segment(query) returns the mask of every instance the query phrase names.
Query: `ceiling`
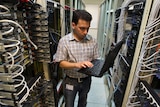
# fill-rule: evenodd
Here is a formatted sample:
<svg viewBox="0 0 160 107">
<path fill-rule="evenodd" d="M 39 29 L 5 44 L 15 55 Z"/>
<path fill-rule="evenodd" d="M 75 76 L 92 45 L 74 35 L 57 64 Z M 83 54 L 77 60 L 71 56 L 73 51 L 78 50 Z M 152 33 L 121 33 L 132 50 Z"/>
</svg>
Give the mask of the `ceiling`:
<svg viewBox="0 0 160 107">
<path fill-rule="evenodd" d="M 105 0 L 84 0 L 82 1 L 86 4 L 93 4 L 100 5 L 102 2 L 103 1 Z"/>
</svg>

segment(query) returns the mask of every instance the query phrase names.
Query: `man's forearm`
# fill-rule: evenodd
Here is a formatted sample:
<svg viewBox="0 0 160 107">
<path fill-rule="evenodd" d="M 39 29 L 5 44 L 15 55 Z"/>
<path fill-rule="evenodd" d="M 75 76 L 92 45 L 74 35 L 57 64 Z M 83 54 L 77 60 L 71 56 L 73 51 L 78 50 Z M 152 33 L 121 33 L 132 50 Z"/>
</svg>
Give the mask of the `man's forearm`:
<svg viewBox="0 0 160 107">
<path fill-rule="evenodd" d="M 60 63 L 60 67 L 63 68 L 68 69 L 77 68 L 76 65 L 76 63 L 72 62 L 65 61 L 61 61 Z"/>
</svg>

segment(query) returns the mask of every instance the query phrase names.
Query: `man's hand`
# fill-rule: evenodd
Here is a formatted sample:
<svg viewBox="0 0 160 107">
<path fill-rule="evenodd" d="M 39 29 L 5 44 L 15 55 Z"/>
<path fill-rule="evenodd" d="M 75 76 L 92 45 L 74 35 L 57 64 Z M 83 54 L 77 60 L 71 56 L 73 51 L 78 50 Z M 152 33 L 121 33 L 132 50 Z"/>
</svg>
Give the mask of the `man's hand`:
<svg viewBox="0 0 160 107">
<path fill-rule="evenodd" d="M 66 61 L 61 61 L 60 63 L 60 67 L 62 68 L 69 69 L 76 68 L 80 68 L 78 69 L 89 67 L 93 67 L 93 64 L 89 61 L 78 62 L 76 63 Z"/>
<path fill-rule="evenodd" d="M 76 68 L 82 68 L 91 67 L 89 68 L 93 67 L 93 65 L 90 61 L 82 61 L 84 62 L 80 62 L 76 63 Z"/>
</svg>

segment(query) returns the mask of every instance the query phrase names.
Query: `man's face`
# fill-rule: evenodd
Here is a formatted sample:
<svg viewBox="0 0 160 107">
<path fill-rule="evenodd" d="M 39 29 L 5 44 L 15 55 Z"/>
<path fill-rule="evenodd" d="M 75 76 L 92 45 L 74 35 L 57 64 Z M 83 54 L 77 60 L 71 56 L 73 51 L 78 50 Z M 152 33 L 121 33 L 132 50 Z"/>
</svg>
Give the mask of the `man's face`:
<svg viewBox="0 0 160 107">
<path fill-rule="evenodd" d="M 79 20 L 77 24 L 77 25 L 74 23 L 72 23 L 72 27 L 74 35 L 75 36 L 77 37 L 75 38 L 82 39 L 87 35 L 90 25 L 90 22 L 80 19 Z"/>
</svg>

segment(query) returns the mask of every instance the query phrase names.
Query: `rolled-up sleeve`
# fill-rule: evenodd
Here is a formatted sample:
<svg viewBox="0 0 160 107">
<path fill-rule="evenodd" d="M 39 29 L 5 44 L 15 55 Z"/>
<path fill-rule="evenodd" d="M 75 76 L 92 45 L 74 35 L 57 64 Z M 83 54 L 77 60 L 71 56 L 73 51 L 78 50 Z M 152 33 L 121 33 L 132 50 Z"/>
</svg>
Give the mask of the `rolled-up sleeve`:
<svg viewBox="0 0 160 107">
<path fill-rule="evenodd" d="M 62 61 L 63 60 L 67 60 L 67 51 L 65 45 L 64 41 L 65 42 L 63 39 L 60 39 L 57 49 L 55 57 L 55 61 L 58 62 Z"/>
</svg>

